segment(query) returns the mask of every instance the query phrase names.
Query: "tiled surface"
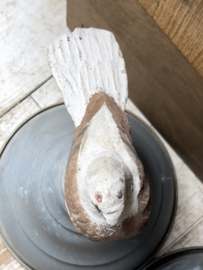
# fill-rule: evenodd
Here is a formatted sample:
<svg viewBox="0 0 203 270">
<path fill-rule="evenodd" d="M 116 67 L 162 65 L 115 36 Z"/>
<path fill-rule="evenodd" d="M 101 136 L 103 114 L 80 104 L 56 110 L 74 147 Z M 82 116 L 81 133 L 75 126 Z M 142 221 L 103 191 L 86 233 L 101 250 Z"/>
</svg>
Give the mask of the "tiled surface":
<svg viewBox="0 0 203 270">
<path fill-rule="evenodd" d="M 50 43 L 60 35 L 69 32 L 68 28 L 66 26 L 66 0 L 41 0 L 17 0 L 0 0 L 0 49 L 1 53 L 0 70 L 1 70 L 0 75 L 1 86 L 0 95 L 0 115 L 4 113 L 23 98 L 28 95 L 45 80 L 50 77 L 51 72 L 48 66 L 47 55 L 47 48 Z"/>
<path fill-rule="evenodd" d="M 66 0 L 53 1 L 55 0 L 40 1 L 38 0 L 30 2 L 29 17 L 26 13 L 27 2 L 23 0 L 17 2 L 8 0 L 3 0 L 1 4 L 4 13 L 0 27 L 0 36 L 4 43 L 4 48 L 2 49 L 4 53 L 0 66 L 1 76 L 3 76 L 3 81 L 0 92 L 0 114 L 5 113 L 0 118 L 0 149 L 11 134 L 23 121 L 41 109 L 62 101 L 61 95 L 51 74 L 47 64 L 46 48 L 49 43 L 62 33 L 70 31 L 65 26 L 65 10 Z M 203 185 L 195 176 L 179 157 L 162 138 L 163 142 L 169 153 L 172 159 L 177 177 L 178 191 L 178 201 L 176 217 L 171 231 L 157 256 L 179 248 L 203 245 Z M 0 241 L 0 270 L 24 269 L 12 257 Z M 151 126 L 148 121 L 129 99 L 126 108 L 141 118 Z M 19 11 L 18 16 L 14 16 L 17 10 Z M 49 78 L 45 83 L 42 82 Z"/>
</svg>

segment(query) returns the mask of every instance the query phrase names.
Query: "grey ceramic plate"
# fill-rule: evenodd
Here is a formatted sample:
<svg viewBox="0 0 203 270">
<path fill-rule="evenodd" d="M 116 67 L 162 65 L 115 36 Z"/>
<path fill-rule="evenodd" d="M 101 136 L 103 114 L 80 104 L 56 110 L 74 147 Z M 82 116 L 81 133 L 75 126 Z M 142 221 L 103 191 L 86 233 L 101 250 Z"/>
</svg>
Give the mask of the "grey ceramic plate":
<svg viewBox="0 0 203 270">
<path fill-rule="evenodd" d="M 103 269 L 107 270 L 122 269 L 128 270 L 138 268 L 151 257 L 162 243 L 169 229 L 175 211 L 176 193 L 176 183 L 173 168 L 169 156 L 157 136 L 141 121 L 128 113 L 127 116 L 131 125 L 133 143 L 144 166 L 146 174 L 149 180 L 151 192 L 152 209 L 148 224 L 142 233 L 133 238 L 106 243 L 91 242 L 77 233 L 72 224 L 65 208 L 62 186 L 66 164 L 75 127 L 64 105 L 59 105 L 42 111 L 21 126 L 11 138 L 4 148 L 0 160 L 0 230 L 2 239 L 12 254 L 25 266 L 29 269 L 47 270 L 88 269 Z"/>
<path fill-rule="evenodd" d="M 175 251 L 165 255 L 159 258 L 151 263 L 145 268 L 142 270 L 155 270 L 153 269 L 160 270 L 203 270 L 203 247 L 194 247 L 192 248 L 187 248 Z"/>
</svg>

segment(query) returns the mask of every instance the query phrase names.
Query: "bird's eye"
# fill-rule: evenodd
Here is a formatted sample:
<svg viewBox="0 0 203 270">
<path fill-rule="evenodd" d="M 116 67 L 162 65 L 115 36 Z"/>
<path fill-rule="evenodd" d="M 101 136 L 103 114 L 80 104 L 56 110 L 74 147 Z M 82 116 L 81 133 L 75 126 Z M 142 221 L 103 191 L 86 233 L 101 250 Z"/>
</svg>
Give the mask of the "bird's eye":
<svg viewBox="0 0 203 270">
<path fill-rule="evenodd" d="M 97 191 L 96 193 L 95 191 L 95 197 L 98 203 L 101 203 L 102 201 L 102 196 L 101 192 Z"/>
<path fill-rule="evenodd" d="M 117 198 L 120 199 L 121 199 L 123 195 L 121 191 L 119 191 L 117 195 Z"/>
</svg>

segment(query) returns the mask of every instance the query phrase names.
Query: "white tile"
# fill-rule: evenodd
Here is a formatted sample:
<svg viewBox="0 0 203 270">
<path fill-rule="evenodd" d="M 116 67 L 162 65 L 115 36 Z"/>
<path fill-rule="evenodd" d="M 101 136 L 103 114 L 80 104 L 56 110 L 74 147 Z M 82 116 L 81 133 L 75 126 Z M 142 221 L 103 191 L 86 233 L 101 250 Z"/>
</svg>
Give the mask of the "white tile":
<svg viewBox="0 0 203 270">
<path fill-rule="evenodd" d="M 14 108 L 2 117 L 0 119 L 0 150 L 1 150 L 3 146 L 8 139 L 17 127 L 24 121 L 41 109 L 39 107 L 34 101 L 31 97 L 29 97 Z"/>
<path fill-rule="evenodd" d="M 36 91 L 32 94 L 32 97 L 41 108 L 44 108 L 58 103 L 62 103 L 64 102 L 60 90 L 59 90 L 54 78 L 52 76 L 52 78 Z"/>
<path fill-rule="evenodd" d="M 69 30 L 66 25 L 66 0 L 53 0 L 39 1 L 31 0 L 27 1 L 23 0 L 0 0 L 0 7 L 1 14 L 0 19 L 0 50 L 1 54 L 0 69 L 0 79 L 1 83 L 0 100 L 0 115 L 1 115 L 10 108 L 25 97 L 52 74 L 48 65 L 47 56 L 47 46 L 51 43 L 59 36 L 70 31 Z"/>
</svg>

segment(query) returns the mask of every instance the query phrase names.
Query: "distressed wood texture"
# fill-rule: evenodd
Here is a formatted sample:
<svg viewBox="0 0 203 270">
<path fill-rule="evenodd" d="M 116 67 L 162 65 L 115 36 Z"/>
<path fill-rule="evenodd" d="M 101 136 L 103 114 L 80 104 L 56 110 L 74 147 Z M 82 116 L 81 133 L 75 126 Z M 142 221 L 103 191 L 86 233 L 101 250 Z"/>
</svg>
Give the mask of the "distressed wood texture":
<svg viewBox="0 0 203 270">
<path fill-rule="evenodd" d="M 202 120 L 203 110 L 202 104 L 203 100 L 202 87 L 203 89 L 203 79 L 162 31 L 139 3 L 138 1 L 130 0 L 125 1 L 119 0 L 82 0 L 67 0 L 67 23 L 71 30 L 78 26 L 103 28 L 112 31 L 116 37 L 125 58 L 129 83 L 129 96 L 142 112 L 184 159 L 199 177 L 203 179 L 203 168 L 201 160 L 203 159 L 203 124 Z"/>
<path fill-rule="evenodd" d="M 0 4 L 0 9 L 1 13 L 0 20 L 0 41 L 1 58 L 0 65 L 0 80 L 1 84 L 0 97 L 0 116 L 10 109 L 18 102 L 25 98 L 51 76 L 51 72 L 47 60 L 47 48 L 52 41 L 60 35 L 69 31 L 66 25 L 66 2 L 63 0 L 57 1 L 57 5 L 55 0 L 35 1 L 17 1 L 3 0 Z"/>
<path fill-rule="evenodd" d="M 202 77 L 203 75 L 203 14 L 203 0 L 151 0 L 138 0 L 163 31 L 171 40 L 187 59 L 191 64 L 199 73 Z"/>
</svg>

